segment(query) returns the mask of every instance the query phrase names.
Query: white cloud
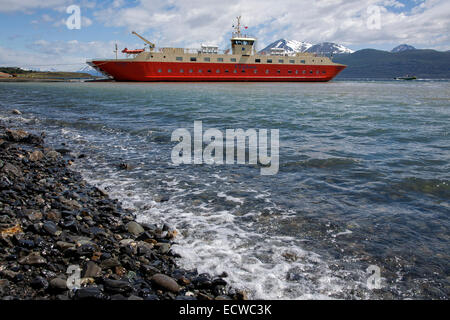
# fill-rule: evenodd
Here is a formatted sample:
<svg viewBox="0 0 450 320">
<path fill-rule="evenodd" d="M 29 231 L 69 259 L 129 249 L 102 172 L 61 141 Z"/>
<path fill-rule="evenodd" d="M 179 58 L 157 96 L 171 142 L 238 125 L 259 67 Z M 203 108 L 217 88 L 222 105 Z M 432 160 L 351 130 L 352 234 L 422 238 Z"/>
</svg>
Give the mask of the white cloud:
<svg viewBox="0 0 450 320">
<path fill-rule="evenodd" d="M 72 1 L 68 0 L 19 0 L 21 1 L 15 0 L 0 0 L 0 12 L 13 12 L 18 11 L 25 12 L 29 12 L 30 10 L 46 8 L 54 8 L 58 6 L 66 5 Z"/>
<path fill-rule="evenodd" d="M 2 47 L 0 45 L 0 66 L 17 66 L 25 68 L 39 68 L 42 70 L 54 68 L 63 71 L 76 71 L 86 66 L 86 62 L 87 58 L 102 57 L 112 57 L 114 45 L 113 41 L 107 42 L 95 41 L 83 42 L 78 40 L 60 41 L 36 40 L 28 46 L 28 50 L 19 50 Z M 119 42 L 119 47 L 125 45 Z"/>
<path fill-rule="evenodd" d="M 408 12 L 389 11 L 390 8 L 404 8 L 403 4 L 395 0 L 315 0 L 280 0 L 276 1 L 248 0 L 224 1 L 202 0 L 179 0 L 170 2 L 157 0 L 141 0 L 133 7 L 110 6 L 94 12 L 96 19 L 108 26 L 115 26 L 143 32 L 152 40 L 162 45 L 187 46 L 197 46 L 202 42 L 214 42 L 227 46 L 233 20 L 238 15 L 242 15 L 244 23 L 248 25 L 250 32 L 254 33 L 262 44 L 281 38 L 293 39 L 312 42 L 332 41 L 355 47 L 360 43 L 371 44 L 406 42 L 424 47 L 449 45 L 450 21 L 448 16 L 450 11 L 450 0 L 427 0 L 421 4 L 416 4 L 421 7 Z M 372 30 L 367 29 L 367 8 L 371 5 L 378 5 L 381 9 L 381 28 Z"/>
</svg>

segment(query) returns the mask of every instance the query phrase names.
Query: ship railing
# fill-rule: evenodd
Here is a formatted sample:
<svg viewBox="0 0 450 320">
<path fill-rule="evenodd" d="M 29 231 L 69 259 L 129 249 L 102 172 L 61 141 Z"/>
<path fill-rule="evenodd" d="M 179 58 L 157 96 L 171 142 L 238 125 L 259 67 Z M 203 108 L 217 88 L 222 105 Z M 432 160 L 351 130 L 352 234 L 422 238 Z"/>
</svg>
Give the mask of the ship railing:
<svg viewBox="0 0 450 320">
<path fill-rule="evenodd" d="M 256 37 L 252 35 L 240 32 L 232 32 L 232 38 L 249 38 L 256 39 Z"/>
<path fill-rule="evenodd" d="M 213 52 L 205 52 L 200 48 L 185 48 L 184 51 L 184 53 L 189 54 L 225 54 L 229 53 L 230 50 L 229 49 L 225 50 L 218 49 L 217 51 Z"/>
</svg>

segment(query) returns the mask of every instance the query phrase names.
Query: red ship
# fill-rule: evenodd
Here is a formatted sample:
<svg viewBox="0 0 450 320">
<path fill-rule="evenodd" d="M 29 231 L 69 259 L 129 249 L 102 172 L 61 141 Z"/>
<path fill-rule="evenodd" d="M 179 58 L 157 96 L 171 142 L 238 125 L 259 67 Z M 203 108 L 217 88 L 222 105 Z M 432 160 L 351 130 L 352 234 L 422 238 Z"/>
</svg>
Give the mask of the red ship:
<svg viewBox="0 0 450 320">
<path fill-rule="evenodd" d="M 132 32 L 148 44 L 148 50 L 143 49 L 131 50 L 125 48 L 122 52 L 133 57 L 124 59 L 94 59 L 86 62 L 92 67 L 117 81 L 205 81 L 209 82 L 216 81 L 235 81 L 304 82 L 325 82 L 331 80 L 347 66 L 335 63 L 328 57 L 309 53 L 297 53 L 293 55 L 286 54 L 283 49 L 273 48 L 269 54 L 257 54 L 255 47 L 256 38 L 241 33 L 239 16 L 231 40 L 231 51 L 219 52 L 218 46 L 203 45 L 197 50 L 178 48 L 163 48 L 156 50 L 155 45 L 135 32 Z"/>
</svg>

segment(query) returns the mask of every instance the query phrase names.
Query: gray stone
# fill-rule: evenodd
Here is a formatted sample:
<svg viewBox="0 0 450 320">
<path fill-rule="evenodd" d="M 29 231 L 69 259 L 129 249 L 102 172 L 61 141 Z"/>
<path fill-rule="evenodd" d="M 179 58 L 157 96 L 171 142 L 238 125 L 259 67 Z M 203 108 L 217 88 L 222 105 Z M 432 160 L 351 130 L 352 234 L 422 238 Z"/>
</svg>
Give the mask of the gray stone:
<svg viewBox="0 0 450 320">
<path fill-rule="evenodd" d="M 94 262 L 93 261 L 89 261 L 86 266 L 86 269 L 84 275 L 85 278 L 93 278 L 100 277 L 102 273 L 102 269 Z"/>
<path fill-rule="evenodd" d="M 116 280 L 114 280 L 108 279 L 103 282 L 105 291 L 106 291 L 114 293 L 125 293 L 130 291 L 133 289 L 131 285 L 128 281 Z"/>
<path fill-rule="evenodd" d="M 98 287 L 85 287 L 87 288 L 82 288 L 77 290 L 75 293 L 75 299 L 78 300 L 97 300 L 104 299 L 104 295 Z"/>
<path fill-rule="evenodd" d="M 9 163 L 5 163 L 3 167 L 2 168 L 2 172 L 3 172 L 8 175 L 12 175 L 18 177 L 24 176 L 21 170 L 21 169 Z"/>
<path fill-rule="evenodd" d="M 119 266 L 121 265 L 117 258 L 109 258 L 111 259 L 107 259 L 101 262 L 100 267 L 103 269 L 109 269 L 114 267 Z"/>
<path fill-rule="evenodd" d="M 29 155 L 29 160 L 34 162 L 37 161 L 42 160 L 44 158 L 44 154 L 41 151 L 37 150 L 33 152 Z"/>
<path fill-rule="evenodd" d="M 51 280 L 49 284 L 50 284 L 50 288 L 58 290 L 66 290 L 67 288 L 67 280 L 65 280 L 61 278 L 55 278 Z"/>
<path fill-rule="evenodd" d="M 132 221 L 127 224 L 127 228 L 128 232 L 137 236 L 144 232 L 145 231 L 143 227 L 134 221 Z"/>
<path fill-rule="evenodd" d="M 57 234 L 58 230 L 56 224 L 51 221 L 47 221 L 43 224 L 43 228 L 48 234 L 53 235 Z"/>
<path fill-rule="evenodd" d="M 35 252 L 33 252 L 28 255 L 18 260 L 20 264 L 34 265 L 45 264 L 47 263 L 46 259 L 42 257 L 39 253 Z"/>
<path fill-rule="evenodd" d="M 172 293 L 177 293 L 179 292 L 181 288 L 180 287 L 174 279 L 166 275 L 162 274 L 156 274 L 151 277 L 151 282 L 160 288 L 164 290 L 174 292 Z"/>
<path fill-rule="evenodd" d="M 14 109 L 10 112 L 13 114 L 18 115 L 22 115 L 22 111 L 21 113 L 18 109 Z"/>
<path fill-rule="evenodd" d="M 55 160 L 61 158 L 61 154 L 58 152 L 54 150 L 51 150 L 49 151 L 45 154 L 46 158 L 53 160 Z"/>
</svg>

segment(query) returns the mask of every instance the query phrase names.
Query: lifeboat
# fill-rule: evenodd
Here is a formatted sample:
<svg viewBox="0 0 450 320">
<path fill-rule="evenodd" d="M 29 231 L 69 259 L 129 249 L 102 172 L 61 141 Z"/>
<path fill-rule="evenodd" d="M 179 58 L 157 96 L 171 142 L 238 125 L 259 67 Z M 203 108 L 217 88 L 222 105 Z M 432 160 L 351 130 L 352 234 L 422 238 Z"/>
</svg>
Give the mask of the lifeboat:
<svg viewBox="0 0 450 320">
<path fill-rule="evenodd" d="M 137 49 L 131 50 L 126 48 L 122 50 L 122 53 L 131 54 L 139 54 L 145 51 L 144 49 Z"/>
</svg>

